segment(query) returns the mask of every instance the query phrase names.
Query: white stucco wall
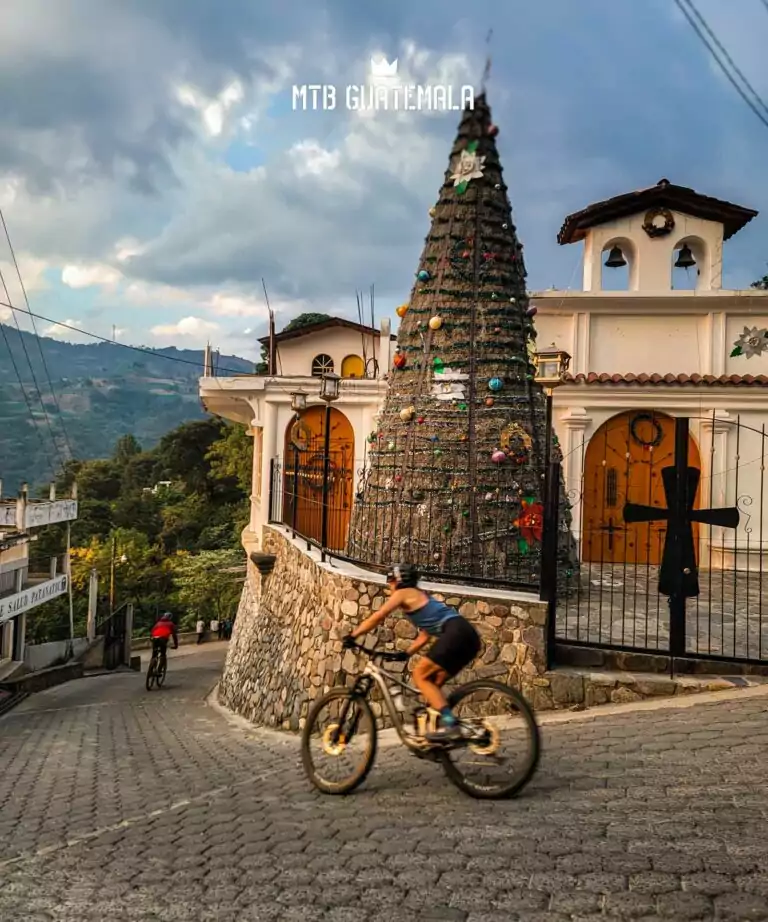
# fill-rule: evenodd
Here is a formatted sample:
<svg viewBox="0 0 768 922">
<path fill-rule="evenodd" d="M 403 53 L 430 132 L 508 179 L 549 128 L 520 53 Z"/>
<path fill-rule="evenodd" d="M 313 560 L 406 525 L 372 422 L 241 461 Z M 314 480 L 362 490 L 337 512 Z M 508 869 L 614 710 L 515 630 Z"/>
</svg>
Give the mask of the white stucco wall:
<svg viewBox="0 0 768 922">
<path fill-rule="evenodd" d="M 355 355 L 368 360 L 378 357 L 379 335 L 364 335 L 349 329 L 338 327 L 277 343 L 277 373 L 284 376 L 311 376 L 312 361 L 317 355 L 326 354 L 334 360 L 334 373 L 341 375 L 343 360 L 350 355 Z"/>
</svg>

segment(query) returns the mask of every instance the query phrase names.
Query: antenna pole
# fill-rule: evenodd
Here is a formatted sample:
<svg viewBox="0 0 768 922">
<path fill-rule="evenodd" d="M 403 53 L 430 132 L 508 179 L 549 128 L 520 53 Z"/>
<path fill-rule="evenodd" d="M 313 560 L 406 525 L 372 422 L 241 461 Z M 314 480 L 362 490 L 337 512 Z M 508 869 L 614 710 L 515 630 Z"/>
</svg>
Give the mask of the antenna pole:
<svg viewBox="0 0 768 922">
<path fill-rule="evenodd" d="M 493 33 L 492 27 L 487 34 L 485 42 L 487 51 L 485 64 L 481 82 L 481 91 L 485 92 L 487 82 L 490 76 L 491 66 L 492 61 L 490 51 L 490 46 Z"/>
<path fill-rule="evenodd" d="M 268 375 L 275 376 L 277 372 L 276 365 L 276 348 L 274 314 L 271 308 L 264 278 L 262 278 L 262 283 L 269 316 L 269 345 L 268 368 Z"/>
</svg>

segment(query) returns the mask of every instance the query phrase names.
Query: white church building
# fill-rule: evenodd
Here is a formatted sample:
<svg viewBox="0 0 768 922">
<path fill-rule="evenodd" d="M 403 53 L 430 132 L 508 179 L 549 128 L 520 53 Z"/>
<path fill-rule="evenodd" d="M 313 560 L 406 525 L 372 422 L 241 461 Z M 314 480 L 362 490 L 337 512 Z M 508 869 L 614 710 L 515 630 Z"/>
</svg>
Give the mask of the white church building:
<svg viewBox="0 0 768 922">
<path fill-rule="evenodd" d="M 657 185 L 594 204 L 566 217 L 557 239 L 561 246 L 583 242 L 583 290 L 551 290 L 534 293 L 539 350 L 553 344 L 571 355 L 570 371 L 553 395 L 553 421 L 563 454 L 563 469 L 583 562 L 658 563 L 663 545 L 664 521 L 642 526 L 625 524 L 621 512 L 626 501 L 664 507 L 666 503 L 660 470 L 673 463 L 674 417 L 690 418 L 689 465 L 701 471 L 696 508 L 738 506 L 741 514 L 738 530 L 696 526 L 700 568 L 759 569 L 759 555 L 768 539 L 765 427 L 768 422 L 768 291 L 723 289 L 724 244 L 757 215 L 756 211 L 661 180 Z"/>
</svg>

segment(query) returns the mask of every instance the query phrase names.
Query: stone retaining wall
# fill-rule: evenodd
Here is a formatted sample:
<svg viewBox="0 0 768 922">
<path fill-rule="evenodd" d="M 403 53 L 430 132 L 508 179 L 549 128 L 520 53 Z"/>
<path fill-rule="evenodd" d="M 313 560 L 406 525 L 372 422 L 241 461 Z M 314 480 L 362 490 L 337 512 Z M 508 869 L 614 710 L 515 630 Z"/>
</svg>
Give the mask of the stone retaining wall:
<svg viewBox="0 0 768 922">
<path fill-rule="evenodd" d="M 276 557 L 273 572 L 263 577 L 251 562 L 219 690 L 220 703 L 255 723 L 295 731 L 302 727 L 311 702 L 334 685 L 347 683 L 362 671 L 366 657 L 342 649 L 341 638 L 385 602 L 385 586 L 381 577 L 346 565 L 321 563 L 317 552 L 308 552 L 279 527 L 265 526 L 261 550 Z M 425 584 L 425 589 L 454 606 L 475 625 L 483 640 L 483 649 L 473 669 L 464 671 L 457 679 L 463 683 L 477 677 L 493 677 L 520 687 L 535 705 L 550 693 L 549 681 L 543 677 L 546 669 L 545 632 L 546 604 L 531 595 Z M 404 618 L 394 617 L 378 629 L 379 644 L 390 650 L 406 648 L 417 633 Z M 374 697 L 374 709 L 381 717 L 381 707 Z"/>
</svg>

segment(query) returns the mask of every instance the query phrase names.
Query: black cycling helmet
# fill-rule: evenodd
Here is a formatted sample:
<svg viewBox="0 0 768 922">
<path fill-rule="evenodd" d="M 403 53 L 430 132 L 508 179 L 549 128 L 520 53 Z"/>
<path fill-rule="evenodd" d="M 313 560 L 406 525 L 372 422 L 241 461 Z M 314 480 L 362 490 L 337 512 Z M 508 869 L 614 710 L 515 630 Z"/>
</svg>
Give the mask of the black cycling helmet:
<svg viewBox="0 0 768 922">
<path fill-rule="evenodd" d="M 387 582 L 395 582 L 398 589 L 403 588 L 416 588 L 419 578 L 419 572 L 410 564 L 397 564 L 392 567 L 387 574 Z"/>
<path fill-rule="evenodd" d="M 172 621 L 173 617 L 171 613 L 170 612 L 166 612 L 162 615 L 161 620 L 164 621 Z"/>
</svg>

